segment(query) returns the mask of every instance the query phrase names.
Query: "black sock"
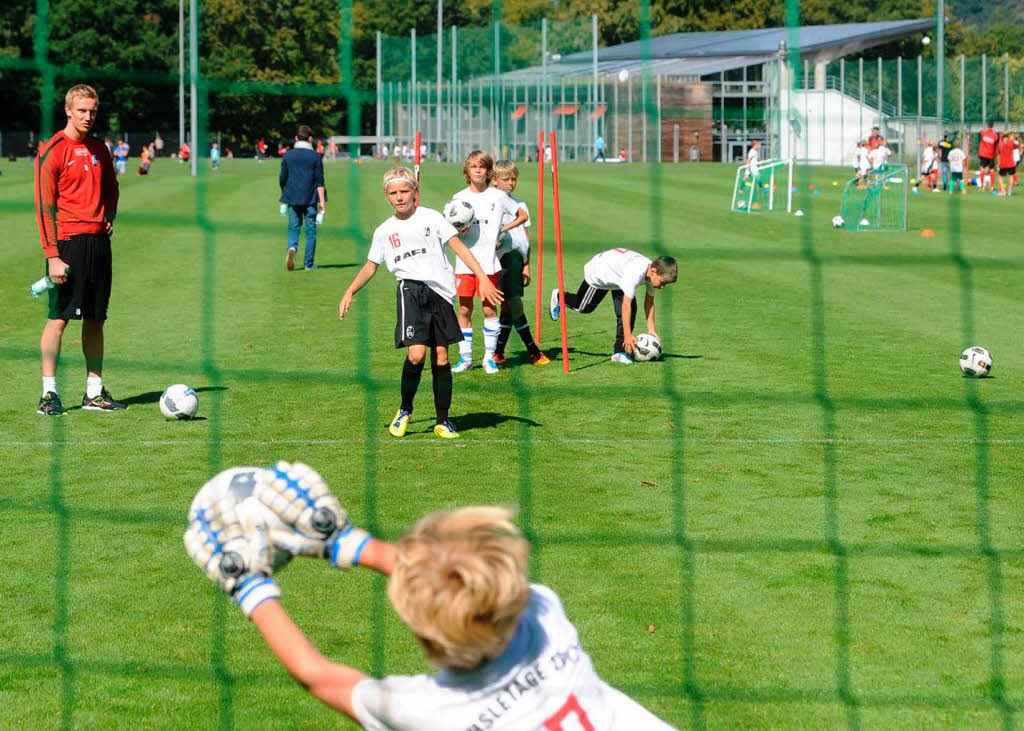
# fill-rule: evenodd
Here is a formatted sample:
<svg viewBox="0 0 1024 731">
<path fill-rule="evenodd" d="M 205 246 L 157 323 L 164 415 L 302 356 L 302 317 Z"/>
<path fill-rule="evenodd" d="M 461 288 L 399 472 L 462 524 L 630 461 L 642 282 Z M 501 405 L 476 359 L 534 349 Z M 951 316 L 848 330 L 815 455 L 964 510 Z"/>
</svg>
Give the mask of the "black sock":
<svg viewBox="0 0 1024 731">
<path fill-rule="evenodd" d="M 533 338 L 527 318 L 524 314 L 514 321 L 514 325 L 524 345 L 530 354 L 535 354 L 540 352 L 538 347 Z"/>
<path fill-rule="evenodd" d="M 452 400 L 453 384 L 452 373 L 450 364 L 432 366 L 432 372 L 433 390 L 436 414 L 436 423 L 440 424 L 448 420 Z"/>
<path fill-rule="evenodd" d="M 507 344 L 510 337 L 511 329 L 511 324 L 506 322 L 501 322 L 496 347 L 496 354 L 504 355 Z"/>
<path fill-rule="evenodd" d="M 418 366 L 407 359 L 404 362 L 401 380 L 401 394 L 402 400 L 401 409 L 407 411 L 412 412 L 414 399 L 419 386 L 424 365 L 422 361 Z"/>
</svg>

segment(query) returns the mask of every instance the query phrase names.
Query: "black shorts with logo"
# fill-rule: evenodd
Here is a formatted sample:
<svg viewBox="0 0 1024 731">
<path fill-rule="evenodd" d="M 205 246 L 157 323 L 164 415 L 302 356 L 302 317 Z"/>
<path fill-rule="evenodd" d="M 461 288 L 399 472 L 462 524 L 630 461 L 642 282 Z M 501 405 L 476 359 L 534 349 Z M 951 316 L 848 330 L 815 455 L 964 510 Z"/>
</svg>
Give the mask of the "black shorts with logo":
<svg viewBox="0 0 1024 731">
<path fill-rule="evenodd" d="M 443 346 L 462 341 L 462 333 L 452 305 L 423 282 L 412 280 L 400 280 L 396 291 L 397 309 L 397 321 L 395 333 L 395 348 L 402 348 L 417 344 L 432 346 Z"/>
<path fill-rule="evenodd" d="M 81 234 L 57 242 L 59 256 L 70 268 L 66 282 L 49 290 L 48 318 L 62 320 L 81 319 L 105 321 L 111 292 L 112 270 L 112 255 L 109 235 L 104 234 Z"/>
</svg>

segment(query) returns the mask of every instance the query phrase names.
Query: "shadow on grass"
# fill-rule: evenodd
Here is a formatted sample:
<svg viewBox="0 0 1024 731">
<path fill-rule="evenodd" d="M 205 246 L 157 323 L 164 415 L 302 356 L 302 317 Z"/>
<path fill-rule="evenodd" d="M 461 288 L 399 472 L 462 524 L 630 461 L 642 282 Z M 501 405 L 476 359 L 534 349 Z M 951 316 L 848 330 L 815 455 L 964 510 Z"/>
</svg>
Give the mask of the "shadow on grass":
<svg viewBox="0 0 1024 731">
<path fill-rule="evenodd" d="M 163 391 L 149 391 L 127 398 L 122 401 L 125 405 L 130 406 L 140 404 L 153 404 L 158 402 Z M 197 393 L 212 392 L 217 392 L 227 390 L 226 386 L 209 386 L 192 389 Z"/>
<path fill-rule="evenodd" d="M 610 354 L 593 352 L 570 347 L 567 352 L 571 355 L 591 356 L 601 358 L 601 360 L 583 365 L 577 366 L 570 364 L 570 371 L 575 372 L 602 365 L 620 366 L 623 364 L 618 364 L 611 361 Z M 703 356 L 699 354 L 682 354 L 665 353 L 657 360 L 674 359 L 701 359 Z M 560 358 L 560 350 L 552 360 L 556 358 Z"/>
<path fill-rule="evenodd" d="M 361 266 L 361 262 L 354 262 L 352 263 L 328 264 L 319 264 L 318 267 L 320 269 L 338 269 L 351 268 Z"/>
<path fill-rule="evenodd" d="M 539 427 L 543 425 L 531 419 L 491 412 L 476 412 L 454 416 L 453 420 L 460 432 L 488 428 L 495 428 L 499 425 L 511 421 L 525 424 L 531 427 Z"/>
</svg>

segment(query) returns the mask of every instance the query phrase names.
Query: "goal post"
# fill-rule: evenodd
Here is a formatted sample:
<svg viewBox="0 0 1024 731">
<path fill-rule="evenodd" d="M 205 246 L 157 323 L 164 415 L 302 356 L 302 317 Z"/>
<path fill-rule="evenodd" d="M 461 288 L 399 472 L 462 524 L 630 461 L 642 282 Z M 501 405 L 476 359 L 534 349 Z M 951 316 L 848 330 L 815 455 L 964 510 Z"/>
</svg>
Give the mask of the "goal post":
<svg viewBox="0 0 1024 731">
<path fill-rule="evenodd" d="M 793 173 L 793 158 L 766 161 L 758 165 L 757 175 L 751 175 L 748 166 L 744 164 L 737 169 L 732 197 L 731 210 L 735 212 L 752 213 L 781 210 L 784 202 L 787 213 L 792 211 Z M 783 184 L 785 189 L 779 189 Z M 785 196 L 780 195 L 784 190 Z"/>
<path fill-rule="evenodd" d="M 845 183 L 841 204 L 842 228 L 858 231 L 906 231 L 909 187 L 908 166 L 901 164 L 890 164 L 882 171 L 869 173 L 863 178 L 854 178 Z"/>
</svg>

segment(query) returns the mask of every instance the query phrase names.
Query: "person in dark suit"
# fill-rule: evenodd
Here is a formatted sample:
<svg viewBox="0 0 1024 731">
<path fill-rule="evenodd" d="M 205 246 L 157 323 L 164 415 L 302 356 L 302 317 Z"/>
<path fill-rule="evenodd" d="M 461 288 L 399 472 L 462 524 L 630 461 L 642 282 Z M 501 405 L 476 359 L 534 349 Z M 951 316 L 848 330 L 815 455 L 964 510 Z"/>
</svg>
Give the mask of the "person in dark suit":
<svg viewBox="0 0 1024 731">
<path fill-rule="evenodd" d="M 282 193 L 280 199 L 282 214 L 287 217 L 287 243 L 286 266 L 289 271 L 294 270 L 300 232 L 304 227 L 306 242 L 304 256 L 304 269 L 308 271 L 318 268 L 314 260 L 317 238 L 317 226 L 322 222 L 326 207 L 326 194 L 322 159 L 312 146 L 313 132 L 308 125 L 300 125 L 297 129 L 294 146 L 283 155 L 279 180 Z"/>
</svg>

